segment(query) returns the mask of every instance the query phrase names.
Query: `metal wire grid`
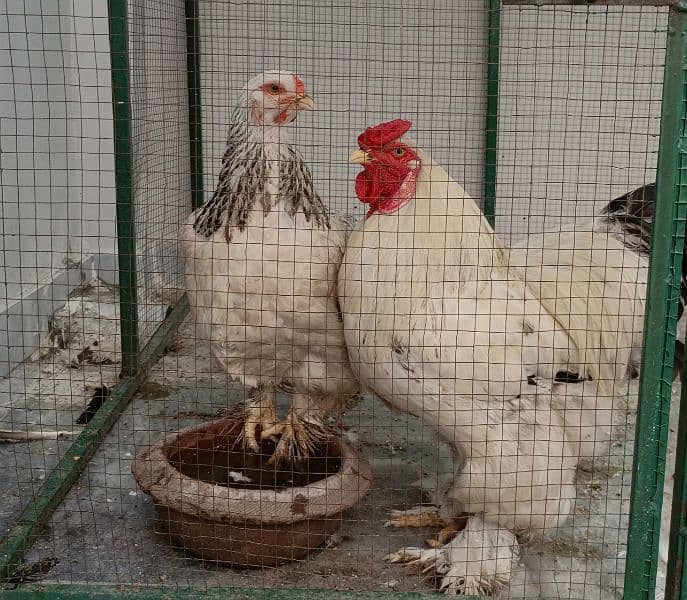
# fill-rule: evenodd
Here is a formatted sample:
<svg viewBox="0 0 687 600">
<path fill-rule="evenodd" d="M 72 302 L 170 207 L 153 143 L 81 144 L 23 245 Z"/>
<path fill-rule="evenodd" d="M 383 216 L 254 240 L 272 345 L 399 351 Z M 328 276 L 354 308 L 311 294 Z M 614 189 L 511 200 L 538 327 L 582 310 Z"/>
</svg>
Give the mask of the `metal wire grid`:
<svg viewBox="0 0 687 600">
<path fill-rule="evenodd" d="M 582 219 L 593 216 L 611 199 L 653 180 L 657 158 L 667 19 L 667 9 L 652 7 L 505 7 L 502 14 L 498 184 L 499 202 L 497 230 L 516 239 L 529 233 L 557 227 L 562 220 Z"/>
<path fill-rule="evenodd" d="M 250 76 L 270 66 L 298 71 L 317 100 L 318 112 L 300 119 L 293 138 L 314 170 L 317 188 L 336 211 L 361 212 L 351 201 L 352 170 L 343 164 L 355 141 L 351 133 L 384 119 L 401 116 L 413 119 L 416 139 L 476 198 L 482 189 L 485 16 L 485 6 L 471 5 L 459 14 L 449 2 L 398 6 L 385 2 L 333 6 L 204 2 L 201 7 L 202 90 L 207 194 L 213 189 L 225 138 L 228 113 L 235 94 Z M 166 540 L 150 532 L 151 506 L 139 493 L 129 473 L 133 452 L 164 434 L 211 416 L 214 410 L 243 394 L 212 367 L 208 350 L 189 324 L 181 331 L 181 348 L 170 352 L 155 368 L 149 383 L 130 406 L 27 557 L 34 561 L 52 555 L 64 557 L 53 577 L 63 582 L 212 587 L 226 585 L 397 590 L 428 589 L 432 587 L 380 563 L 379 556 L 406 543 L 417 543 L 415 532 L 393 535 L 379 527 L 389 506 L 411 505 L 420 499 L 407 485 L 424 471 L 449 471 L 449 453 L 411 419 L 389 415 L 366 400 L 352 425 L 377 473 L 377 490 L 345 519 L 346 539 L 336 548 L 271 572 L 238 572 L 212 568 L 170 548 Z M 502 73 L 502 104 L 498 212 L 499 233 L 526 234 L 565 217 L 596 214 L 599 205 L 653 176 L 666 12 L 654 9 L 524 9 L 505 9 Z M 131 5 L 132 91 L 137 257 L 142 288 L 156 288 L 155 277 L 175 279 L 176 252 L 169 240 L 189 205 L 187 112 L 180 2 Z M 568 586 L 569 597 L 587 597 L 596 591 L 617 592 L 621 583 L 622 561 L 596 552 L 605 539 L 594 540 L 590 524 L 580 525 L 587 535 L 554 552 L 569 577 L 539 559 L 538 584 Z M 598 529 L 616 532 L 617 558 L 622 552 L 624 524 L 606 521 L 610 517 L 625 519 L 626 509 L 613 502 Z M 161 319 L 147 295 L 139 294 L 141 331 L 145 340 Z M 602 485 L 590 478 L 605 493 L 627 499 L 628 479 L 622 473 Z M 574 119 L 569 103 L 578 91 L 583 115 L 587 106 L 601 107 L 589 116 L 596 129 Z M 641 96 L 642 113 L 621 111 L 628 87 Z M 638 36 L 635 51 L 627 51 L 622 35 L 632 30 Z M 594 66 L 577 53 L 584 47 L 597 49 Z M 566 37 L 584 26 L 592 30 L 583 41 Z M 585 147 L 583 134 L 592 132 L 600 141 Z M 532 152 L 523 153 L 522 138 L 530 133 Z M 528 57 L 524 49 L 536 30 L 538 36 Z M 573 157 L 565 150 L 581 146 L 587 152 Z M 530 216 L 526 230 L 516 219 Z M 554 103 L 564 103 L 566 110 L 556 111 Z M 642 77 L 638 92 L 632 84 Z M 555 69 L 566 64 L 567 74 Z"/>
<path fill-rule="evenodd" d="M 176 240 L 179 225 L 191 210 L 190 150 L 188 120 L 188 85 L 186 71 L 186 21 L 183 3 L 173 0 L 166 2 L 130 2 L 128 19 L 130 40 L 132 135 L 132 157 L 134 212 L 136 236 L 136 264 L 139 285 L 138 302 L 139 344 L 144 345 L 164 318 L 167 307 L 178 299 L 177 289 L 182 287 Z"/>
<path fill-rule="evenodd" d="M 316 112 L 296 121 L 292 138 L 312 168 L 318 191 L 335 211 L 361 213 L 361 207 L 351 194 L 351 181 L 357 170 L 347 165 L 348 153 L 355 148 L 355 135 L 372 124 L 400 116 L 413 120 L 415 132 L 441 162 L 449 167 L 475 197 L 481 197 L 483 181 L 486 8 L 482 2 L 467 1 L 458 12 L 452 2 L 439 0 L 427 4 L 419 2 L 351 2 L 343 5 L 327 2 L 214 2 L 200 3 L 203 135 L 206 148 L 204 165 L 206 197 L 214 190 L 226 139 L 226 124 L 237 93 L 253 75 L 268 69 L 294 70 L 300 74 L 316 101 Z M 460 155 L 452 151 L 460 146 Z"/>
<path fill-rule="evenodd" d="M 3 448 L 3 522 L 8 529 L 43 478 L 69 445 L 69 440 L 50 440 L 50 431 L 71 430 L 93 385 L 117 382 L 115 365 L 119 344 L 116 304 L 109 316 L 93 320 L 100 297 L 98 292 L 86 299 L 86 285 L 97 271 L 104 280 L 112 281 L 116 245 L 111 105 L 107 7 L 70 6 L 68 11 L 56 2 L 7 2 L 3 3 L 0 13 L 0 62 L 2 66 L 0 140 L 0 170 L 2 181 L 0 260 L 0 429 L 21 435 L 25 431 L 47 434 L 45 443 L 9 445 Z"/>
</svg>

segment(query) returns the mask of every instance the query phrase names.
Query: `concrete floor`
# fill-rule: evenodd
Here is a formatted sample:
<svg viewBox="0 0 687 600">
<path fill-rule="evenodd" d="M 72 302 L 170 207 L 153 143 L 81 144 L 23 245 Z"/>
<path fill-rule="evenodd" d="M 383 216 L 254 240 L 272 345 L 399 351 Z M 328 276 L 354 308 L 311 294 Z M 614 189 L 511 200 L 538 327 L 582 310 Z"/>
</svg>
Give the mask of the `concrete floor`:
<svg viewBox="0 0 687 600">
<path fill-rule="evenodd" d="M 433 583 L 382 561 L 383 555 L 404 545 L 418 545 L 433 531 L 385 529 L 382 525 L 390 509 L 410 507 L 422 500 L 421 491 L 412 484 L 420 477 L 451 469 L 448 449 L 440 443 L 412 417 L 390 412 L 380 403 L 368 398 L 346 416 L 349 439 L 373 465 L 375 482 L 367 497 L 345 514 L 344 523 L 329 548 L 314 553 L 305 560 L 273 569 L 236 570 L 203 563 L 170 546 L 164 536 L 154 531 L 154 509 L 149 498 L 138 489 L 130 470 L 135 454 L 170 431 L 212 419 L 216 411 L 238 400 L 244 391 L 217 371 L 204 345 L 194 342 L 192 325 L 186 323 L 174 348 L 157 364 L 147 382 L 123 414 L 76 485 L 68 495 L 26 557 L 29 562 L 56 556 L 61 562 L 44 577 L 44 581 L 99 584 L 103 583 L 206 588 L 224 586 L 416 591 L 436 589 Z M 621 598 L 630 485 L 632 441 L 620 435 L 606 460 L 581 465 L 578 471 L 578 498 L 570 522 L 542 543 L 523 544 L 522 564 L 504 598 Z M 83 330 L 74 334 L 67 349 L 45 352 L 42 359 L 22 366 L 0 384 L 0 428 L 21 427 L 28 424 L 80 431 L 73 423 L 86 405 L 95 386 L 116 382 L 116 365 L 81 364 L 69 369 L 76 346 L 99 348 L 96 362 L 119 359 L 103 340 L 95 346 L 86 322 L 89 318 L 72 307 Z M 0 518 L 0 525 L 5 531 L 38 488 L 44 476 L 70 445 L 69 439 L 0 445 Z M 112 315 L 113 293 L 96 286 L 74 302 L 103 304 L 103 315 Z M 101 316 L 97 329 L 110 343 L 117 338 L 116 318 L 109 321 Z M 636 383 L 630 385 L 629 404 L 636 395 Z"/>
</svg>

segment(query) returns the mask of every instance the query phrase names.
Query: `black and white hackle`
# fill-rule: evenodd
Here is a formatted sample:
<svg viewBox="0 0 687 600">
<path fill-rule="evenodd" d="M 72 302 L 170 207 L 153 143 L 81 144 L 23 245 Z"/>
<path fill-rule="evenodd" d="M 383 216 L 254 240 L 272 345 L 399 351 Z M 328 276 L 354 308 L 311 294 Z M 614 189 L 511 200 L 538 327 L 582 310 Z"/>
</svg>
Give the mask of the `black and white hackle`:
<svg viewBox="0 0 687 600">
<path fill-rule="evenodd" d="M 299 151 L 290 145 L 284 128 L 279 125 L 257 123 L 253 111 L 247 109 L 244 95 L 242 95 L 232 114 L 228 137 L 216 188 L 212 197 L 197 211 L 194 226 L 196 232 L 209 238 L 224 225 L 229 229 L 236 226 L 241 232 L 245 227 L 249 212 L 257 203 L 266 215 L 273 209 L 274 198 L 266 189 L 271 177 L 278 177 L 278 187 L 277 196 L 291 216 L 301 210 L 308 221 L 312 221 L 320 228 L 330 229 L 329 212 L 314 187 L 312 174 Z M 275 164 L 279 173 L 270 174 Z M 269 129 L 280 130 L 278 134 Z"/>
<path fill-rule="evenodd" d="M 651 247 L 656 197 L 656 186 L 654 182 L 643 186 L 614 199 L 605 206 L 602 212 L 605 222 L 617 230 L 619 239 L 629 248 L 637 252 L 648 256 L 651 251 Z M 687 239 L 682 260 L 680 292 L 677 317 L 680 321 L 687 304 Z M 675 357 L 675 376 L 682 371 L 685 351 L 684 344 L 677 339 Z"/>
</svg>

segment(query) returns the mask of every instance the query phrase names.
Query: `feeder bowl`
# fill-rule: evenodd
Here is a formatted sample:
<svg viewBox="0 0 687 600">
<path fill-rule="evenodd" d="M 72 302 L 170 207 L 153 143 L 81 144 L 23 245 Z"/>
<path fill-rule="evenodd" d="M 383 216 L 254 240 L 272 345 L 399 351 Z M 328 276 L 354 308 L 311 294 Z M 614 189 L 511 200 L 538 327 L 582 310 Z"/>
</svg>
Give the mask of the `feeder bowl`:
<svg viewBox="0 0 687 600">
<path fill-rule="evenodd" d="M 144 491 L 152 496 L 157 512 L 157 523 L 174 544 L 202 559 L 230 565 L 250 567 L 269 567 L 302 558 L 325 542 L 340 526 L 343 512 L 352 506 L 366 494 L 372 483 L 372 468 L 358 453 L 334 436 L 320 446 L 307 461 L 275 468 L 266 464 L 275 446 L 270 442 L 264 442 L 260 454 L 245 449 L 236 441 L 242 429 L 242 421 L 235 419 L 221 419 L 172 434 L 139 453 L 133 463 L 132 470 L 138 483 Z"/>
</svg>

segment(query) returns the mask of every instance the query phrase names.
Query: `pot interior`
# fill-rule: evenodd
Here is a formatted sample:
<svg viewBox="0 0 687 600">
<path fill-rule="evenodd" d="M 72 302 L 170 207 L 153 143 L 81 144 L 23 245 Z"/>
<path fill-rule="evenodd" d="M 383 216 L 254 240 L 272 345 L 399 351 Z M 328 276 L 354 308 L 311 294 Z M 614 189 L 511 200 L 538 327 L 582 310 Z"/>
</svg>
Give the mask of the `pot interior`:
<svg viewBox="0 0 687 600">
<path fill-rule="evenodd" d="M 245 447 L 237 439 L 241 431 L 242 423 L 236 419 L 216 423 L 201 431 L 194 431 L 182 435 L 165 448 L 165 453 L 172 466 L 186 476 L 211 484 L 237 488 L 262 489 L 282 489 L 290 487 L 302 487 L 338 473 L 341 467 L 341 449 L 339 443 L 332 440 L 316 448 L 311 457 L 306 460 L 280 464 L 277 468 L 267 464 L 275 448 L 275 443 L 268 440 L 263 442 L 259 454 Z"/>
</svg>

